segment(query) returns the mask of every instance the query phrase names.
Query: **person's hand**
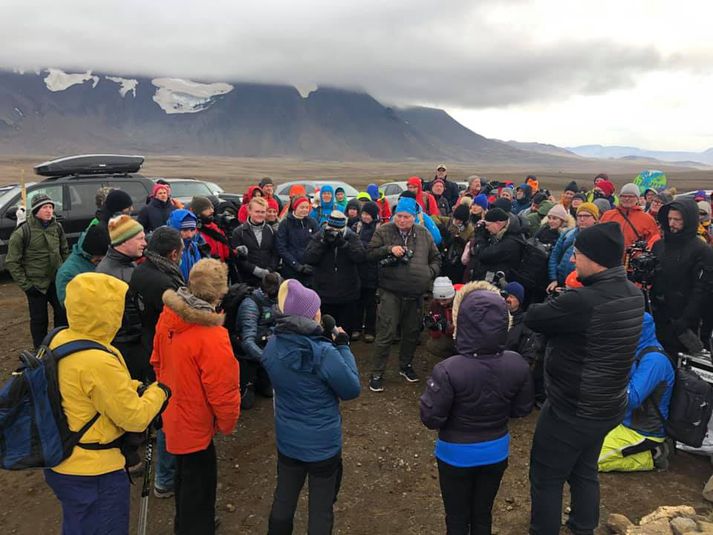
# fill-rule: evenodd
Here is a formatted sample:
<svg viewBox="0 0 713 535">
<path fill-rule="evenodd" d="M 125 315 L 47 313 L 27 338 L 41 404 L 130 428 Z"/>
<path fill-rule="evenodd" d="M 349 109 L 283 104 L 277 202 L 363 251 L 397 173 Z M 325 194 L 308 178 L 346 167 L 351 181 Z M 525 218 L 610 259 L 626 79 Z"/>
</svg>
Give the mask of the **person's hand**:
<svg viewBox="0 0 713 535">
<path fill-rule="evenodd" d="M 297 271 L 301 274 L 306 275 L 308 276 L 313 274 L 313 270 L 312 266 L 305 264 L 301 264 L 297 269 Z"/>
<path fill-rule="evenodd" d="M 547 286 L 546 291 L 547 293 L 551 293 L 554 292 L 558 285 L 557 281 L 553 281 Z"/>
<path fill-rule="evenodd" d="M 270 273 L 270 271 L 266 269 L 262 268 L 256 266 L 253 270 L 253 275 L 257 277 L 262 280 L 266 275 Z"/>
<path fill-rule="evenodd" d="M 333 340 L 337 346 L 344 345 L 349 345 L 349 336 L 343 328 L 339 327 L 335 327 L 333 334 Z"/>
<path fill-rule="evenodd" d="M 248 250 L 247 246 L 243 245 L 241 245 L 236 247 L 235 252 L 236 250 L 236 255 L 239 256 L 246 257 L 248 254 Z"/>
<path fill-rule="evenodd" d="M 406 250 L 403 246 L 400 246 L 396 245 L 398 246 L 393 246 L 391 249 L 391 254 L 392 254 L 397 257 L 401 257 L 405 254 Z"/>
</svg>

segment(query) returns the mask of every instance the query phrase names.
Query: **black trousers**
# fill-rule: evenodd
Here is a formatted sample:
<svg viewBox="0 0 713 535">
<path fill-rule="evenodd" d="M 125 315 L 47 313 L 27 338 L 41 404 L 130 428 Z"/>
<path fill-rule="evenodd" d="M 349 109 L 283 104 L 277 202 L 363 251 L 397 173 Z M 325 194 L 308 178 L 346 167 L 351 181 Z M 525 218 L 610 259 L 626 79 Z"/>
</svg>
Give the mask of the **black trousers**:
<svg viewBox="0 0 713 535">
<path fill-rule="evenodd" d="M 272 389 L 271 382 L 267 373 L 260 363 L 254 360 L 239 358 L 239 362 L 241 390 L 242 392 L 249 385 L 253 385 L 258 392 L 262 393 Z"/>
<path fill-rule="evenodd" d="M 507 459 L 498 463 L 482 466 L 462 468 L 453 466 L 438 459 L 439 480 L 446 516 L 447 535 L 491 535 L 492 507 L 500 485 L 502 477 L 508 465 Z"/>
<path fill-rule="evenodd" d="M 312 535 L 328 535 L 332 533 L 334 517 L 333 508 L 341 484 L 342 472 L 341 452 L 332 458 L 317 462 L 305 462 L 290 458 L 278 452 L 277 473 L 277 485 L 269 519 L 268 535 L 290 535 L 293 530 L 293 521 L 298 499 L 306 477 L 309 476 L 309 498 L 308 507 L 309 513 L 307 534 Z"/>
<path fill-rule="evenodd" d="M 354 330 L 363 330 L 365 334 L 375 335 L 376 331 L 376 319 L 377 309 L 376 288 L 368 288 L 362 287 L 360 300 L 357 302 L 356 313 L 356 320 L 354 326 Z"/>
<path fill-rule="evenodd" d="M 150 353 L 147 353 L 145 345 L 140 341 L 126 343 L 114 341 L 112 345 L 120 351 L 129 371 L 131 378 L 145 382 L 152 382 L 149 380 L 155 379 L 155 375 L 150 363 Z"/>
<path fill-rule="evenodd" d="M 567 525 L 574 535 L 592 535 L 599 522 L 599 504 L 600 496 L 597 464 L 603 441 L 607 433 L 617 425 L 618 421 L 597 421 L 568 416 L 564 418 L 557 415 L 548 400 L 541 410 L 533 439 L 530 468 L 531 496 L 531 535 L 558 535 L 560 531 L 563 487 L 565 482 L 569 483 L 571 498 L 571 511 Z"/>
<path fill-rule="evenodd" d="M 355 321 L 355 316 L 356 302 L 346 302 L 348 303 L 330 304 L 322 303 L 321 308 L 322 317 L 326 314 L 333 316 L 338 327 L 342 327 L 350 336 L 354 329 Z"/>
<path fill-rule="evenodd" d="M 49 318 L 48 305 L 52 307 L 53 311 L 54 327 L 62 326 L 67 324 L 66 312 L 57 297 L 56 288 L 54 282 L 52 282 L 45 294 L 34 288 L 26 293 L 29 308 L 30 324 L 30 330 L 34 347 L 38 349 L 48 332 Z"/>
<path fill-rule="evenodd" d="M 215 511 L 217 480 L 217 464 L 215 447 L 212 441 L 205 450 L 186 454 L 175 455 L 176 461 L 175 486 L 175 503 L 176 511 L 174 532 L 178 535 L 212 535 L 215 531 Z"/>
</svg>

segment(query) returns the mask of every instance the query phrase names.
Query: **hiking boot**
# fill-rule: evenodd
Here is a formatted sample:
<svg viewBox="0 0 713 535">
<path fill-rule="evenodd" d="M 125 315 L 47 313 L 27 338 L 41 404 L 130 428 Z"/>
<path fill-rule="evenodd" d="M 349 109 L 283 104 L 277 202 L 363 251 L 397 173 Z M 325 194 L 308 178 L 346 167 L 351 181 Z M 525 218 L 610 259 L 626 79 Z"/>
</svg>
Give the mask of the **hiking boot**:
<svg viewBox="0 0 713 535">
<path fill-rule="evenodd" d="M 666 471 L 669 466 L 669 457 L 671 450 L 668 441 L 666 440 L 655 448 L 652 452 L 653 461 L 655 469 L 662 471 Z"/>
<path fill-rule="evenodd" d="M 162 489 L 156 486 L 154 486 L 153 492 L 155 497 L 161 499 L 165 499 L 173 497 L 175 493 L 174 489 Z"/>
<path fill-rule="evenodd" d="M 371 375 L 369 382 L 369 389 L 374 392 L 384 392 L 383 379 L 383 375 Z"/>
<path fill-rule="evenodd" d="M 405 378 L 407 382 L 411 383 L 415 383 L 419 381 L 419 377 L 416 374 L 411 365 L 407 366 L 400 371 L 400 375 Z"/>
<path fill-rule="evenodd" d="M 351 341 L 356 341 L 360 340 L 361 336 L 361 332 L 359 331 L 354 331 L 353 333 L 352 331 L 351 338 L 350 336 Z"/>
<path fill-rule="evenodd" d="M 373 343 L 375 340 L 375 336 L 372 334 L 365 334 L 364 337 L 364 342 L 367 343 Z"/>
<path fill-rule="evenodd" d="M 255 402 L 255 398 L 254 385 L 248 383 L 241 393 L 241 409 L 248 410 L 252 408 Z"/>
</svg>

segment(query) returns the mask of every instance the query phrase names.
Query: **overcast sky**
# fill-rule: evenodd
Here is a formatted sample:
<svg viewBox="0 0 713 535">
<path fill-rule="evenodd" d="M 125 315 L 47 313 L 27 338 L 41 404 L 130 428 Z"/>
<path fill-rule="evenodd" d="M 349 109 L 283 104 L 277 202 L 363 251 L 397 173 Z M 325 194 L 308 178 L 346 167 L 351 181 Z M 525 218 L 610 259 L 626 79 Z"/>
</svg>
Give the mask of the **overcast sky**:
<svg viewBox="0 0 713 535">
<path fill-rule="evenodd" d="M 294 0 L 250 2 L 231 0 L 153 0 L 3 0 L 0 9 L 0 66 L 10 68 L 48 67 L 155 76 L 176 76 L 202 80 L 278 82 L 307 88 L 322 84 L 364 89 L 383 102 L 398 105 L 422 104 L 443 107 L 472 130 L 489 137 L 570 145 L 595 143 L 635 145 L 653 149 L 703 150 L 713 146 L 713 39 L 712 35 L 713 3 L 702 0 L 600 0 L 593 2 L 566 0 L 535 1 L 515 0 Z"/>
</svg>

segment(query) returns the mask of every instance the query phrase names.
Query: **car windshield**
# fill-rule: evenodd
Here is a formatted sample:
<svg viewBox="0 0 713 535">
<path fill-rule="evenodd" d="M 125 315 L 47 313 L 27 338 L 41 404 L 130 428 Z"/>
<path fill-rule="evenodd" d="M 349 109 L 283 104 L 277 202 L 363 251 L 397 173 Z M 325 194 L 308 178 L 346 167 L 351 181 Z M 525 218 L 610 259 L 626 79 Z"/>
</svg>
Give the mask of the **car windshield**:
<svg viewBox="0 0 713 535">
<path fill-rule="evenodd" d="M 168 181 L 171 188 L 171 195 L 174 197 L 184 197 L 203 196 L 212 195 L 212 191 L 205 183 L 197 181 L 182 181 L 176 182 Z"/>
<path fill-rule="evenodd" d="M 353 198 L 357 196 L 359 192 L 353 187 L 343 182 L 337 181 L 311 182 L 307 181 L 303 182 L 295 182 L 283 185 L 277 194 L 284 195 L 288 195 L 291 187 L 295 185 L 303 185 L 310 195 L 314 193 L 315 186 L 320 188 L 324 185 L 331 185 L 335 189 L 339 187 L 343 188 L 347 197 Z"/>
<path fill-rule="evenodd" d="M 4 206 L 10 201 L 18 194 L 20 190 L 20 186 L 5 186 L 0 188 L 0 207 Z"/>
</svg>

